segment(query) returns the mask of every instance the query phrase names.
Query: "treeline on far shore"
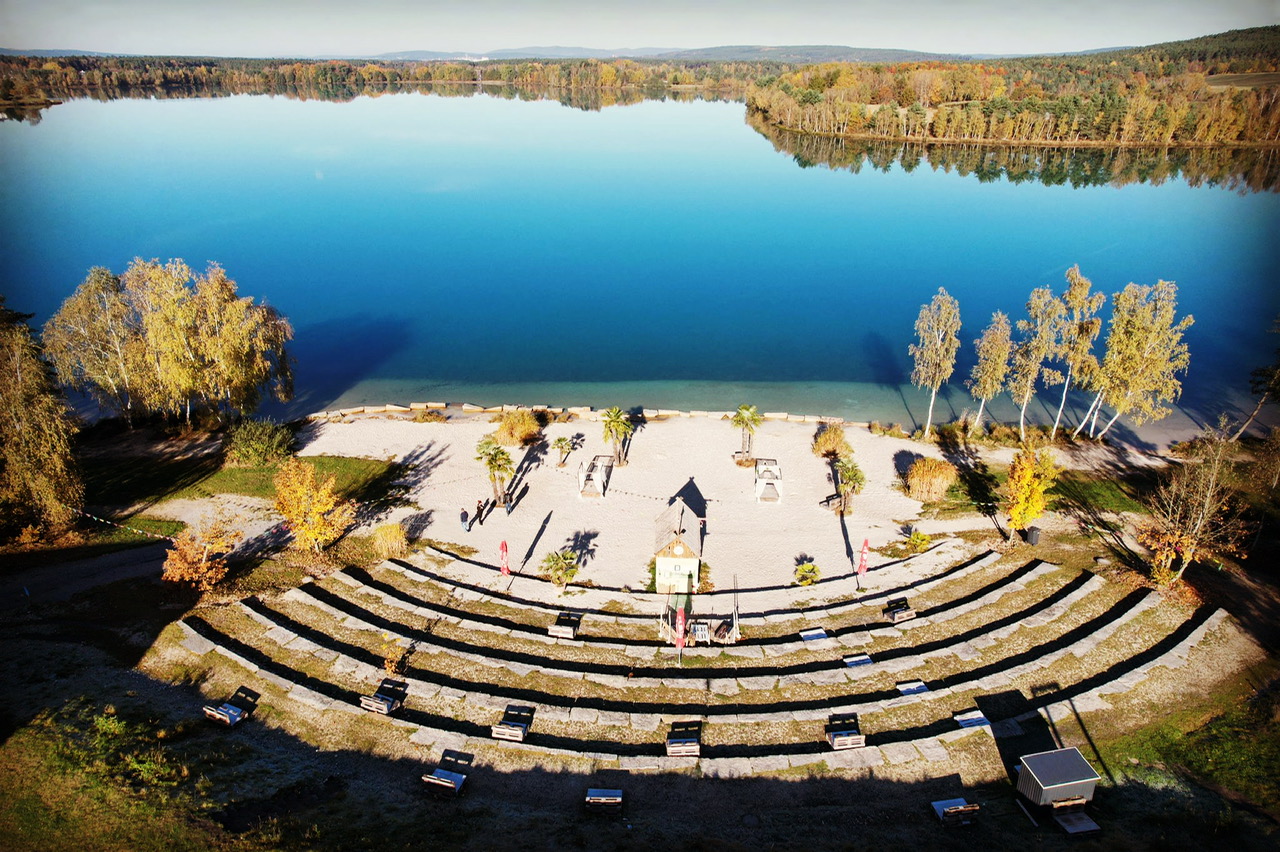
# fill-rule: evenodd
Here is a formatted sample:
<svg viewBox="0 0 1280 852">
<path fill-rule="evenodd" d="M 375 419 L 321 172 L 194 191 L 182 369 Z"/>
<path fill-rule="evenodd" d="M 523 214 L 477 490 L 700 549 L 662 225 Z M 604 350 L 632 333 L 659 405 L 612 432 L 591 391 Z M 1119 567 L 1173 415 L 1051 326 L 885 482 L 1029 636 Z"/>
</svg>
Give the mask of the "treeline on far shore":
<svg viewBox="0 0 1280 852">
<path fill-rule="evenodd" d="M 1039 183 L 1048 186 L 1121 186 L 1144 183 L 1158 185 L 1170 180 L 1183 180 L 1192 186 L 1215 186 L 1245 193 L 1280 191 L 1280 147 L 1056 146 L 978 142 L 951 142 L 834 137 L 791 132 L 771 124 L 758 114 L 748 113 L 747 123 L 772 143 L 776 151 L 791 157 L 801 169 L 819 166 L 858 173 L 865 169 L 887 172 L 896 164 L 909 173 L 922 167 L 975 178 L 982 182 Z"/>
</svg>

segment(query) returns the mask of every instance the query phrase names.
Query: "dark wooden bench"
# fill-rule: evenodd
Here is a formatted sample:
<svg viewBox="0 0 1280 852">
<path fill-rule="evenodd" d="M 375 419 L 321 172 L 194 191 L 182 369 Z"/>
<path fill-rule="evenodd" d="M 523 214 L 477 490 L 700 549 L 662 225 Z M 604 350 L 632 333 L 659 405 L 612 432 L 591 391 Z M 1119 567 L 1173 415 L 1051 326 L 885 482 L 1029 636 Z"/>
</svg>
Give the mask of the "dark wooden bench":
<svg viewBox="0 0 1280 852">
<path fill-rule="evenodd" d="M 255 691 L 244 686 L 240 686 L 230 698 L 218 705 L 205 705 L 202 710 L 206 718 L 228 727 L 233 727 L 253 714 L 260 698 L 260 694 Z"/>
</svg>

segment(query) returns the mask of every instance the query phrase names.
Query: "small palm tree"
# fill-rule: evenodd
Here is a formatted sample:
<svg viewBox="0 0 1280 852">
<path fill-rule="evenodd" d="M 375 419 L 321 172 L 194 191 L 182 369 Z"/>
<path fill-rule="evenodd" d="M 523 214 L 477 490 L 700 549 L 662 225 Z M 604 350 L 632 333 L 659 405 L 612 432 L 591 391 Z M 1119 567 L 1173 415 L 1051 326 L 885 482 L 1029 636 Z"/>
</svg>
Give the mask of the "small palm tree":
<svg viewBox="0 0 1280 852">
<path fill-rule="evenodd" d="M 560 453 L 559 467 L 563 467 L 566 463 L 567 457 L 574 448 L 572 440 L 567 437 L 562 436 L 555 439 L 552 443 L 552 448 Z"/>
<path fill-rule="evenodd" d="M 865 485 L 865 475 L 851 456 L 843 456 L 836 460 L 832 466 L 836 481 L 836 486 L 839 497 L 839 510 L 842 515 L 848 513 L 849 507 L 849 501 L 852 496 L 860 493 Z"/>
<path fill-rule="evenodd" d="M 514 465 L 511 457 L 506 450 L 497 444 L 492 437 L 488 435 L 481 439 L 476 448 L 477 452 L 476 460 L 485 464 L 494 492 L 495 504 L 503 508 L 506 504 L 506 483 L 514 473 Z"/>
<path fill-rule="evenodd" d="M 620 466 L 624 464 L 622 451 L 625 441 L 634 432 L 634 427 L 630 420 L 629 416 L 618 407 L 611 407 L 602 412 L 603 431 L 604 439 L 613 443 L 615 464 Z"/>
<path fill-rule="evenodd" d="M 741 456 L 743 460 L 750 460 L 752 448 L 752 438 L 755 430 L 762 423 L 762 418 L 756 406 L 743 404 L 739 406 L 731 419 L 732 425 L 742 430 L 742 445 Z"/>
<path fill-rule="evenodd" d="M 578 557 L 572 550 L 565 550 L 548 553 L 542 562 L 542 575 L 548 578 L 551 582 L 562 590 L 573 580 L 578 570 Z"/>
</svg>

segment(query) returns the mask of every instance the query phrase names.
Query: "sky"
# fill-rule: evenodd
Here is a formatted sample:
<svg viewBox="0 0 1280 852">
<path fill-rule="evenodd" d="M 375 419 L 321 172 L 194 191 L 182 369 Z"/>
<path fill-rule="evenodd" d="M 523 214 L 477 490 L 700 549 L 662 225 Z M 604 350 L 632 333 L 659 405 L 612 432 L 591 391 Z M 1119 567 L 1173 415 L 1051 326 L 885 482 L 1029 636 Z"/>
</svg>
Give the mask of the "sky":
<svg viewBox="0 0 1280 852">
<path fill-rule="evenodd" d="M 269 56 L 366 55 L 409 50 L 484 51 L 530 46 L 567 45 L 605 49 L 649 47 L 689 48 L 739 44 L 793 45 L 825 44 L 952 53 L 1040 53 L 1159 43 L 1247 27 L 1280 24 L 1280 0 L 871 0 L 638 0 L 217 0 L 0 0 L 0 47 L 16 49 L 68 49 L 155 55 Z"/>
</svg>

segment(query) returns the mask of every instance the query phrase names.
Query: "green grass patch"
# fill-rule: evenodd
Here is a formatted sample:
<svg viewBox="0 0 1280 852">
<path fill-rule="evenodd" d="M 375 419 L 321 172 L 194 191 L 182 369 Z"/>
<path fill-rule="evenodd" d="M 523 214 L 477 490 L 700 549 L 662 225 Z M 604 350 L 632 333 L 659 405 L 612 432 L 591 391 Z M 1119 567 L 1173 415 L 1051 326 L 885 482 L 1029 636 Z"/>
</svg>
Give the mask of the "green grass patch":
<svg viewBox="0 0 1280 852">
<path fill-rule="evenodd" d="M 28 550 L 4 553 L 5 572 L 15 571 L 90 558 L 142 546 L 168 543 L 145 533 L 171 537 L 175 536 L 187 527 L 184 522 L 135 516 L 120 522 L 134 529 L 126 529 L 83 518 L 73 533 L 47 545 Z"/>
<path fill-rule="evenodd" d="M 1123 512 L 1146 513 L 1146 508 L 1137 498 L 1153 484 L 1150 478 L 1141 476 L 1113 477 L 1076 470 L 1067 470 L 1062 473 L 1056 483 L 1047 493 L 1050 508 L 1056 511 L 1086 510 L 1091 513 L 1096 512 L 1118 513 Z"/>
</svg>

